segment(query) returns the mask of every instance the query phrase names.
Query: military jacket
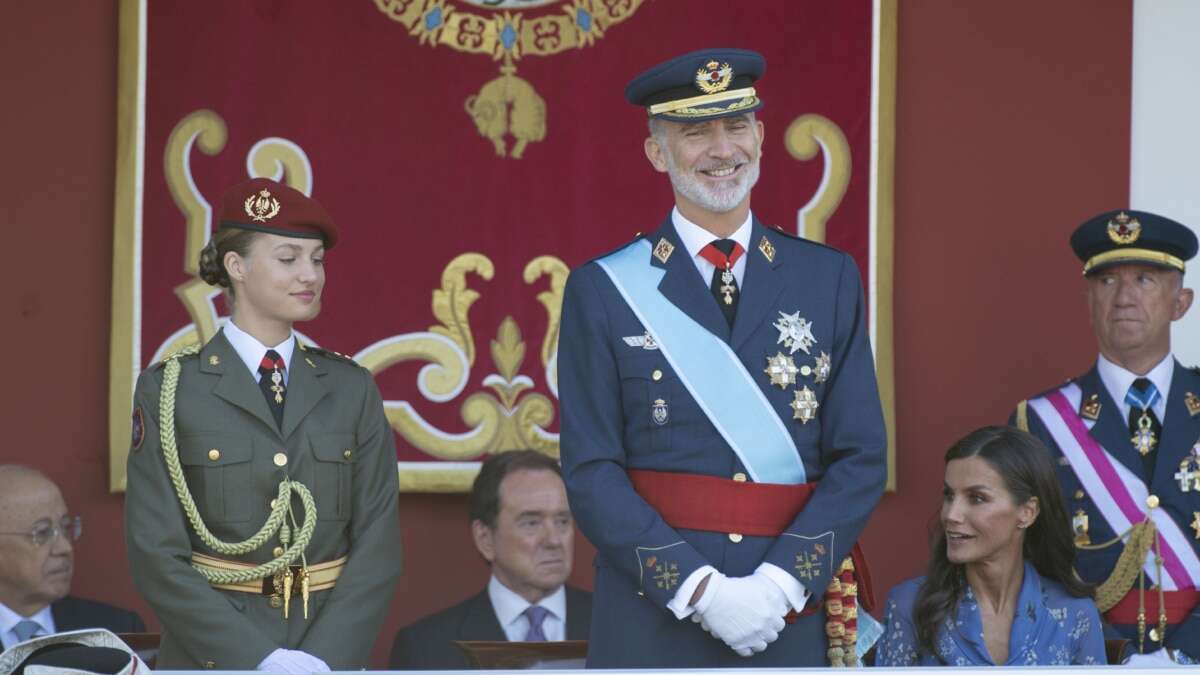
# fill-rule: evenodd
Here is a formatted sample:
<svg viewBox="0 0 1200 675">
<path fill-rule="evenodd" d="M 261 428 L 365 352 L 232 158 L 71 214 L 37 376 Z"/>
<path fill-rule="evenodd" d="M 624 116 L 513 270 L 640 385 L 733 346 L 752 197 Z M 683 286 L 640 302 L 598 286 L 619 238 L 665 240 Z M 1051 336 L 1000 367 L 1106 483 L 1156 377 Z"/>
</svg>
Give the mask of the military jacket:
<svg viewBox="0 0 1200 675">
<path fill-rule="evenodd" d="M 372 374 L 348 359 L 320 350 L 297 347 L 290 363 L 282 427 L 277 426 L 258 384 L 223 334 L 219 332 L 197 355 L 182 357 L 175 409 L 176 440 L 184 475 L 203 521 L 219 540 L 237 543 L 255 534 L 267 519 L 281 479 L 288 477 L 307 486 L 316 500 L 317 526 L 305 553 L 310 566 L 349 556 L 334 589 L 312 592 L 306 621 L 298 595 L 292 599 L 288 620 L 266 595 L 213 589 L 188 562 L 193 552 L 257 565 L 275 558 L 276 538 L 257 551 L 235 558 L 208 549 L 189 524 L 167 473 L 160 444 L 159 407 L 164 368 L 159 365 L 142 372 L 136 386 L 134 444 L 129 455 L 125 520 L 128 554 L 135 583 L 164 625 L 158 666 L 169 669 L 252 669 L 275 648 L 302 650 L 322 659 L 334 670 L 365 668 L 400 572 L 401 554 L 398 521 L 398 479 L 394 442 Z M 303 521 L 303 506 L 292 498 L 297 525 Z"/>
<path fill-rule="evenodd" d="M 732 328 L 668 219 L 648 239 L 653 248 L 665 240 L 674 250 L 664 261 L 648 252 L 646 263 L 666 270 L 657 290 L 701 326 L 728 344 L 783 422 L 801 458 L 809 482 L 820 483 L 811 500 L 780 537 L 759 537 L 673 528 L 633 490 L 625 470 L 634 469 L 689 473 L 729 479 L 747 470 L 658 349 L 646 347 L 646 330 L 599 264 L 591 262 L 573 271 L 566 285 L 558 359 L 561 408 L 561 452 L 571 507 L 581 529 L 598 550 L 589 665 L 603 667 L 826 665 L 823 612 L 791 624 L 765 652 L 745 660 L 691 621 L 681 621 L 664 608 L 690 573 L 708 563 L 728 576 L 750 575 L 764 560 L 792 573 L 819 600 L 837 565 L 849 552 L 881 494 L 886 478 L 886 437 L 867 332 L 861 278 L 851 257 L 832 248 L 794 238 L 753 223 L 746 270 Z M 787 350 L 774 323 L 784 314 L 798 314 L 810 322 L 815 341 L 809 353 L 794 351 L 796 365 L 814 366 L 822 351 L 830 357 L 830 375 L 822 383 L 807 375 L 786 389 L 770 384 L 766 358 Z M 819 405 L 816 417 L 806 423 L 794 418 L 792 404 L 800 385 L 813 390 Z"/>
<path fill-rule="evenodd" d="M 1200 406 L 1192 413 L 1186 401 L 1200 395 L 1200 374 L 1181 366 L 1176 360 L 1166 404 L 1162 433 L 1155 450 L 1154 475 L 1147 475 L 1141 456 L 1133 446 L 1127 421 L 1118 402 L 1113 401 L 1096 368 L 1071 381 L 1080 388 L 1083 402 L 1096 401 L 1099 407 L 1089 434 L 1117 461 L 1145 483 L 1150 494 L 1158 498 L 1159 508 L 1168 513 L 1186 535 L 1194 549 L 1200 554 L 1200 489 L 1183 490 L 1175 475 L 1180 469 L 1181 460 L 1200 451 Z M 1073 525 L 1085 523 L 1086 537 L 1090 544 L 1106 543 L 1124 532 L 1115 532 L 1098 509 L 1094 495 L 1089 494 L 1036 411 L 1030 406 L 1026 411 L 1028 429 L 1053 452 L 1068 515 L 1073 518 Z M 1082 580 L 1099 585 L 1111 575 L 1122 549 L 1120 544 L 1096 550 L 1076 549 L 1076 568 Z M 1200 606 L 1181 624 L 1168 626 L 1166 646 L 1182 650 L 1193 658 L 1200 658 Z M 1129 639 L 1137 640 L 1137 625 L 1119 625 L 1116 629 Z M 1156 616 L 1147 616 L 1147 631 L 1157 623 Z M 1147 596 L 1155 580 L 1147 578 Z M 1146 639 L 1148 652 L 1153 643 Z M 1081 413 L 1088 424 L 1093 421 Z M 1017 423 L 1015 414 L 1009 423 Z"/>
</svg>

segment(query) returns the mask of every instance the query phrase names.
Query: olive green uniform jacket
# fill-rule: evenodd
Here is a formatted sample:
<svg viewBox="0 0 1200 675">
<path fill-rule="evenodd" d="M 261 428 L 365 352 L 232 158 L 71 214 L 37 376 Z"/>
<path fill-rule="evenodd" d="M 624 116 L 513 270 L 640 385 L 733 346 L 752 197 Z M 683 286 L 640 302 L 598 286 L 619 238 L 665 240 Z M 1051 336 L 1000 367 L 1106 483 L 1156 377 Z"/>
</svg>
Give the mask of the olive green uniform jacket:
<svg viewBox="0 0 1200 675">
<path fill-rule="evenodd" d="M 159 364 L 141 373 L 136 387 L 134 443 L 129 456 L 125 519 L 128 555 L 135 584 L 162 621 L 163 634 L 158 664 L 163 669 L 253 669 L 276 648 L 302 650 L 325 661 L 334 671 L 364 668 L 387 610 L 401 566 L 396 455 L 392 436 L 372 374 L 348 359 L 321 350 L 296 347 L 290 365 L 281 432 L 255 380 L 222 332 L 209 341 L 198 355 L 182 357 L 175 412 L 177 446 L 186 480 L 203 520 L 218 539 L 232 544 L 250 538 L 266 521 L 281 480 L 288 476 L 310 488 L 319 519 L 305 555 L 310 566 L 345 556 L 350 557 L 334 589 L 312 592 L 306 621 L 300 596 L 293 597 L 287 620 L 265 595 L 213 589 L 189 563 L 193 551 L 230 560 L 205 546 L 188 523 L 170 479 L 161 451 L 159 397 L 165 369 Z M 273 559 L 277 535 L 259 550 L 236 558 L 255 565 Z M 292 497 L 296 524 L 303 523 L 303 509 L 298 498 Z M 139 414 L 144 432 L 139 440 Z"/>
</svg>

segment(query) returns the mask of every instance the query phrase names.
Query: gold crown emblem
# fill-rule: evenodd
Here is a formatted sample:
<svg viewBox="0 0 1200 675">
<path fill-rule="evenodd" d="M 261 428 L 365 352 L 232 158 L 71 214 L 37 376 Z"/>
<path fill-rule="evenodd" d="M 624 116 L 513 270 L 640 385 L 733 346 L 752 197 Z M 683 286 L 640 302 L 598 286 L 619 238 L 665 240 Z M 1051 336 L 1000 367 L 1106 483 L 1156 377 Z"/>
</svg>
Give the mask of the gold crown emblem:
<svg viewBox="0 0 1200 675">
<path fill-rule="evenodd" d="M 696 71 L 695 84 L 703 93 L 708 94 L 718 93 L 727 89 L 733 79 L 733 71 L 729 63 L 719 63 L 714 60 L 708 62 Z"/>
<path fill-rule="evenodd" d="M 1127 213 L 1121 212 L 1107 223 L 1107 228 L 1108 236 L 1115 243 L 1122 245 L 1132 244 L 1139 238 L 1141 230 L 1141 226 L 1138 220 L 1134 218 L 1130 218 Z"/>
<path fill-rule="evenodd" d="M 244 201 L 244 209 L 246 214 L 256 221 L 261 222 L 265 222 L 278 214 L 280 210 L 281 206 L 279 201 L 271 196 L 269 190 L 264 189 L 256 194 L 253 194 Z"/>
</svg>

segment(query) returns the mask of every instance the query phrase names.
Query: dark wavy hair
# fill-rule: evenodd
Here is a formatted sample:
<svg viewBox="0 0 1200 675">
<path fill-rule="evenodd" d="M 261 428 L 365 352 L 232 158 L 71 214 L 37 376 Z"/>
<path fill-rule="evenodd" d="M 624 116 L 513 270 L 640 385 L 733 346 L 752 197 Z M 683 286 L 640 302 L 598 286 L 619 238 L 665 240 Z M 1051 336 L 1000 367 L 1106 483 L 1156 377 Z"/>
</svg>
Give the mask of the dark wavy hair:
<svg viewBox="0 0 1200 675">
<path fill-rule="evenodd" d="M 1059 582 L 1070 595 L 1077 597 L 1094 597 L 1094 588 L 1078 578 L 1074 571 L 1075 548 L 1063 497 L 1049 451 L 1037 438 L 1026 432 L 1007 426 L 988 426 L 972 432 L 953 445 L 943 458 L 947 464 L 952 460 L 979 457 L 999 474 L 1016 505 L 1037 497 L 1040 513 L 1024 535 L 1023 558 L 1033 564 L 1040 576 Z M 937 631 L 947 616 L 954 612 L 965 591 L 966 581 L 963 566 L 951 563 L 947 556 L 945 532 L 939 520 L 931 532 L 931 556 L 926 578 L 915 599 L 913 617 L 916 628 L 918 649 L 942 660 L 934 647 Z"/>
</svg>

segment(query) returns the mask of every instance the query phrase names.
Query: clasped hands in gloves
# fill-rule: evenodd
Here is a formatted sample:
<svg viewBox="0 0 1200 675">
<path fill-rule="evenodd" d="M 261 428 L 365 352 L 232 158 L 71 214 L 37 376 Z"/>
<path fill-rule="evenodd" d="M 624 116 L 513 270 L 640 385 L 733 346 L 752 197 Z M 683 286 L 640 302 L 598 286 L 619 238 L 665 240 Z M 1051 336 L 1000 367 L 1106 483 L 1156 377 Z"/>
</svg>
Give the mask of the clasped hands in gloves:
<svg viewBox="0 0 1200 675">
<path fill-rule="evenodd" d="M 707 580 L 707 586 L 696 604 L 692 620 L 715 637 L 721 640 L 742 657 L 747 657 L 765 650 L 770 643 L 776 640 L 785 625 L 784 616 L 790 609 L 785 593 L 778 585 L 762 572 L 743 577 L 728 577 L 715 571 Z"/>
</svg>

